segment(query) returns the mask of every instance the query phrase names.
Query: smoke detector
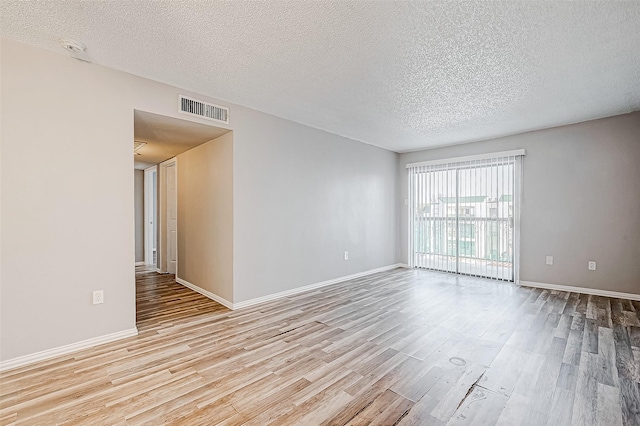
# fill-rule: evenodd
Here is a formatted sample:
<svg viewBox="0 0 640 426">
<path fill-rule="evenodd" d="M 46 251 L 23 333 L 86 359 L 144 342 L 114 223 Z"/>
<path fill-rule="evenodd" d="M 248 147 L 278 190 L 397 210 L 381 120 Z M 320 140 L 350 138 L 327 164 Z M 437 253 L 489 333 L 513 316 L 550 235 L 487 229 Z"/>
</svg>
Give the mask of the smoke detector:
<svg viewBox="0 0 640 426">
<path fill-rule="evenodd" d="M 86 46 L 80 42 L 72 39 L 63 39 L 60 43 L 62 47 L 70 53 L 73 58 L 86 62 L 90 62 L 90 60 L 86 53 Z"/>
<path fill-rule="evenodd" d="M 86 47 L 81 43 L 75 40 L 67 39 L 65 39 L 61 41 L 61 46 L 65 49 L 72 53 L 80 53 L 86 50 Z"/>
</svg>

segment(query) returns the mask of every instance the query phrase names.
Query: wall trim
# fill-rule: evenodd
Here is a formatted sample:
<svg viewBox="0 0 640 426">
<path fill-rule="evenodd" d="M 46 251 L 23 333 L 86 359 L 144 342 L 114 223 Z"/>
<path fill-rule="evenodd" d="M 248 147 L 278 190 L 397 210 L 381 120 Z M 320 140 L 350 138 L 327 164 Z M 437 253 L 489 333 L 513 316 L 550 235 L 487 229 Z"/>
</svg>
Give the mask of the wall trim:
<svg viewBox="0 0 640 426">
<path fill-rule="evenodd" d="M 316 283 L 301 287 L 299 287 L 281 292 L 268 295 L 236 303 L 233 304 L 233 309 L 243 308 L 278 299 L 331 285 L 370 275 L 402 267 L 402 264 L 395 264 L 354 274 Z"/>
<path fill-rule="evenodd" d="M 143 261 L 139 262 L 135 262 L 135 266 L 144 266 L 147 264 Z"/>
<path fill-rule="evenodd" d="M 103 344 L 138 335 L 138 331 L 135 326 L 134 328 L 129 329 L 89 339 L 66 345 L 7 360 L 0 362 L 0 371 L 4 371 L 20 367 L 59 356 L 68 354 Z"/>
<path fill-rule="evenodd" d="M 175 280 L 178 283 L 209 298 L 232 310 L 234 309 L 234 304 L 224 298 L 206 290 L 183 279 L 176 277 Z"/>
<path fill-rule="evenodd" d="M 176 277 L 176 282 L 197 292 L 215 301 L 232 310 L 244 308 L 271 301 L 323 287 L 382 272 L 398 268 L 406 267 L 406 265 L 398 263 L 391 265 L 329 280 L 268 295 L 236 303 L 231 302 L 219 296 L 183 279 Z"/>
<path fill-rule="evenodd" d="M 518 284 L 522 286 L 552 290 L 571 292 L 615 298 L 640 301 L 640 294 L 626 293 L 605 290 L 561 285 L 520 280 Z"/>
</svg>

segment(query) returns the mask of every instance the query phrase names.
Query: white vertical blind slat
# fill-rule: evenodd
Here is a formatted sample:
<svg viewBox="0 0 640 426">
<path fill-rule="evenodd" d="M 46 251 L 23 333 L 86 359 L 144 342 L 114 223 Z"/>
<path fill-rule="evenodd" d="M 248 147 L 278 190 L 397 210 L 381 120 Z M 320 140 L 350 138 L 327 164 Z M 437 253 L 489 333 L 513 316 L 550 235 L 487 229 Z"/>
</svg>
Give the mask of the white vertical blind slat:
<svg viewBox="0 0 640 426">
<path fill-rule="evenodd" d="M 416 267 L 418 266 L 415 261 L 415 205 L 414 207 L 415 199 L 414 192 L 415 188 L 415 184 L 416 174 L 415 169 L 410 169 L 409 178 L 409 183 L 408 181 L 409 189 L 408 193 L 409 201 L 408 206 L 409 214 L 409 243 L 408 247 L 409 253 L 408 252 L 409 264 L 412 267 Z"/>
<path fill-rule="evenodd" d="M 508 275 L 509 280 L 513 281 L 513 271 L 514 273 L 513 264 L 514 255 L 513 251 L 514 247 L 513 245 L 514 237 L 514 224 L 513 215 L 515 212 L 514 206 L 515 192 L 515 163 L 516 159 L 515 156 L 511 156 L 510 161 L 509 178 L 510 176 L 510 192 L 512 195 L 509 202 L 509 210 L 513 212 L 510 216 L 509 230 L 509 234 L 508 238 L 511 243 L 510 258 L 509 277 Z"/>
<path fill-rule="evenodd" d="M 423 254 L 424 250 L 423 248 L 425 227 L 424 214 L 424 203 L 425 183 L 423 178 L 425 174 L 424 168 L 420 168 L 420 179 L 419 192 L 419 209 L 420 215 L 419 242 L 420 251 L 419 262 L 423 265 L 424 256 Z"/>
</svg>

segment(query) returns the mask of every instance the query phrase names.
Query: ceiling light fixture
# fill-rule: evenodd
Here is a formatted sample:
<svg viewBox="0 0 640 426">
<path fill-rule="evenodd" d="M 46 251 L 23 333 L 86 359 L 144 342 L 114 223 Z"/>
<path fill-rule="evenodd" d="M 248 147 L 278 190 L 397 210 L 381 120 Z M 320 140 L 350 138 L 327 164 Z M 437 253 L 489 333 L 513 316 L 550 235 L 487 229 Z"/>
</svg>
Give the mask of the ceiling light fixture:
<svg viewBox="0 0 640 426">
<path fill-rule="evenodd" d="M 148 143 L 140 141 L 135 141 L 134 139 L 134 154 L 137 155 L 142 155 L 138 152 L 136 152 Z"/>
</svg>

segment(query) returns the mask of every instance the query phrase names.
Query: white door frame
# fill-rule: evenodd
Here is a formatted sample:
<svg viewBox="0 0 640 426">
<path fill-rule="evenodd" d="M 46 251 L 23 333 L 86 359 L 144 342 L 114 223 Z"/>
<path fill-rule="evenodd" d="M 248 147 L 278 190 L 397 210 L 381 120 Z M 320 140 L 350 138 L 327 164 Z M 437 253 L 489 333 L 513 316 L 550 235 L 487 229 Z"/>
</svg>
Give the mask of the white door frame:
<svg viewBox="0 0 640 426">
<path fill-rule="evenodd" d="M 153 247 L 155 244 L 157 252 L 157 242 L 154 237 L 158 233 L 153 231 L 155 230 L 157 225 L 157 219 L 153 214 L 156 209 L 157 199 L 157 166 L 153 166 L 144 170 L 144 219 L 145 223 L 144 232 L 144 251 L 145 255 L 144 259 L 146 265 L 154 265 L 157 269 L 157 263 L 153 263 Z M 154 195 L 154 179 L 156 184 L 156 192 Z"/>
<path fill-rule="evenodd" d="M 167 199 L 166 176 L 166 168 L 175 164 L 176 178 L 177 179 L 178 162 L 176 156 L 159 164 L 158 173 L 158 180 L 159 184 L 157 193 L 159 199 L 157 225 L 158 223 L 158 268 L 160 273 L 168 273 L 168 266 L 167 262 L 168 254 L 168 228 L 169 224 L 167 218 Z M 178 272 L 178 255 L 176 251 L 176 277 Z M 178 196 L 178 189 L 176 184 L 176 200 Z M 176 239 L 178 230 L 176 228 Z M 177 210 L 176 217 L 177 219 Z"/>
</svg>

